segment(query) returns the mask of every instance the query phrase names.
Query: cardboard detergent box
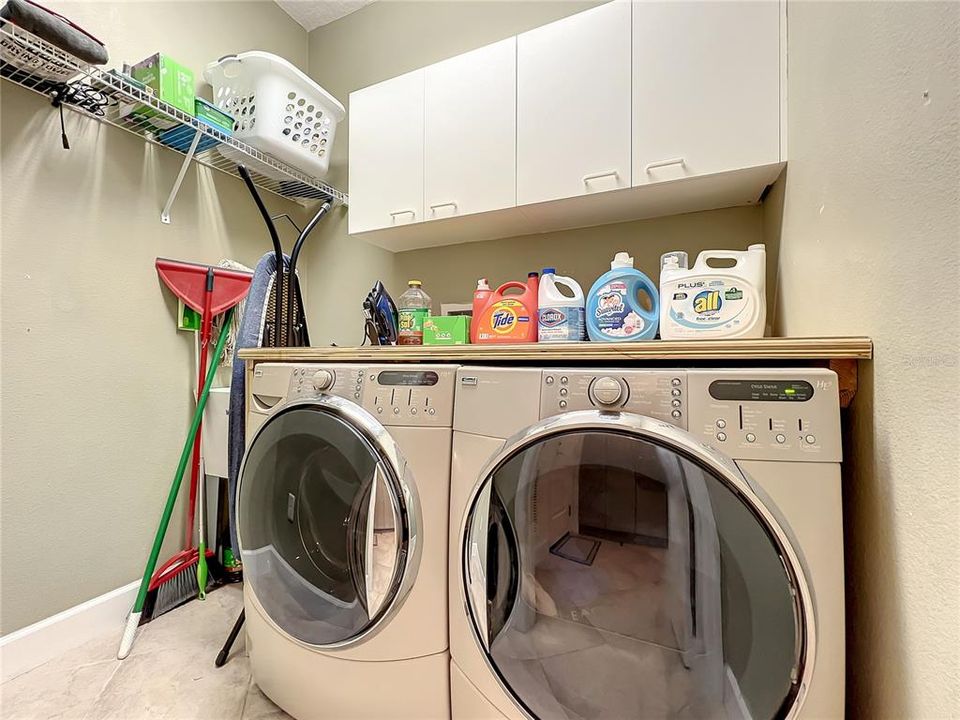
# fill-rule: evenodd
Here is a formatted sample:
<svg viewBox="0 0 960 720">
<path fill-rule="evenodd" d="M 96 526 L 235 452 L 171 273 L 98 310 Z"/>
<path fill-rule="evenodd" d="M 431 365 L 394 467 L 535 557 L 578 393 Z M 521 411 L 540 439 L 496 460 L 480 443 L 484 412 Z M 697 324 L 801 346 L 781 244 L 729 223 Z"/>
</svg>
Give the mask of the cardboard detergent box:
<svg viewBox="0 0 960 720">
<path fill-rule="evenodd" d="M 158 99 L 169 104 L 191 116 L 195 115 L 195 80 L 193 71 L 169 57 L 159 52 L 132 67 L 132 76 L 152 89 Z"/>
<path fill-rule="evenodd" d="M 470 317 L 463 315 L 456 316 L 429 316 L 423 323 L 423 345 L 460 345 L 469 343 Z"/>
</svg>

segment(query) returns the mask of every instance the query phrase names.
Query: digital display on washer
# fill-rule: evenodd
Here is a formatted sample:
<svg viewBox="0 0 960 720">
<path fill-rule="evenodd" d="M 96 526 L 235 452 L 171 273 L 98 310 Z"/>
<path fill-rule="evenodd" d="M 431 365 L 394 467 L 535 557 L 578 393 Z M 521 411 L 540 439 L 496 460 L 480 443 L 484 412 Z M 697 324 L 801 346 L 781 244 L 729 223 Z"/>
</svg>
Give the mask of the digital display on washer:
<svg viewBox="0 0 960 720">
<path fill-rule="evenodd" d="M 734 401 L 767 401 L 790 402 L 804 402 L 810 400 L 814 394 L 814 388 L 809 382 L 798 380 L 716 380 L 709 385 L 709 392 L 712 398 L 719 400 Z"/>
<path fill-rule="evenodd" d="M 439 377 L 437 373 L 433 371 L 382 371 L 377 375 L 377 380 L 380 385 L 391 386 L 432 386 L 437 384 Z"/>
</svg>

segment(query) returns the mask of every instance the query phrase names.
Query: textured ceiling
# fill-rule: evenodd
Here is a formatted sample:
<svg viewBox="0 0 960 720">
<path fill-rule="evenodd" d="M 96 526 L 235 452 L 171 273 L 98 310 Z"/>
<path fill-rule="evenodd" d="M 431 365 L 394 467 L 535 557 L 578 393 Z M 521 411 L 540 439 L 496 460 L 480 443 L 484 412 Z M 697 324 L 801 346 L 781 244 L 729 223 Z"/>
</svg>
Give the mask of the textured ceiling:
<svg viewBox="0 0 960 720">
<path fill-rule="evenodd" d="M 312 30 L 341 18 L 369 4 L 375 0 L 275 0 L 280 7 L 296 21 L 308 31 Z"/>
</svg>

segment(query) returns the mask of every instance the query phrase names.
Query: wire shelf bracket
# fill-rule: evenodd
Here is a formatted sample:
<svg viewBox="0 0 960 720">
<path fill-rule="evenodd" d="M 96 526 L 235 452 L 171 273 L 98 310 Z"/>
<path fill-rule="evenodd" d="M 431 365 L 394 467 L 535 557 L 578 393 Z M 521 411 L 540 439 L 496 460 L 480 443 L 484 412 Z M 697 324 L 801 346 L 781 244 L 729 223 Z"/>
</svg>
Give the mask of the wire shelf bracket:
<svg viewBox="0 0 960 720">
<path fill-rule="evenodd" d="M 182 164 L 170 193 L 161 213 L 161 222 L 165 224 L 171 224 L 170 211 L 185 177 L 188 167 L 193 159 L 202 136 L 200 133 L 195 133 L 189 149 L 183 160 Z"/>
<path fill-rule="evenodd" d="M 57 102 L 77 113 L 134 134 L 146 141 L 180 154 L 183 159 L 178 175 L 161 212 L 161 222 L 170 224 L 172 207 L 192 162 L 238 177 L 237 166 L 241 164 L 246 167 L 257 187 L 304 206 L 328 201 L 335 205 L 348 205 L 350 199 L 346 193 L 185 113 L 133 84 L 118 73 L 99 70 L 6 20 L 0 27 L 0 75 L 6 80 L 39 94 L 53 103 Z M 84 105 L 63 97 L 64 87 L 79 90 L 100 100 L 98 105 Z"/>
</svg>

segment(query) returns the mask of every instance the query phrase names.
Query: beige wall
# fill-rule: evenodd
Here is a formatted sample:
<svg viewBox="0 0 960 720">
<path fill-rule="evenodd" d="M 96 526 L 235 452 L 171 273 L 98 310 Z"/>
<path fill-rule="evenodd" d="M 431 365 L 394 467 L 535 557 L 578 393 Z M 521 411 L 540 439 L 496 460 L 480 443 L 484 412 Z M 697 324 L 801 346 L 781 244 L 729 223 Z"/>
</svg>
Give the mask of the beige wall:
<svg viewBox="0 0 960 720">
<path fill-rule="evenodd" d="M 226 256 L 251 265 L 269 248 L 269 240 L 242 183 L 219 173 L 191 169 L 173 210 L 173 225 L 161 225 L 159 214 L 179 167 L 179 155 L 67 111 L 65 119 L 72 150 L 61 149 L 58 115 L 43 98 L 4 82 L 0 83 L 2 192 L 0 328 L 2 332 L 2 457 L 0 492 L 3 561 L 0 630 L 4 634 L 134 580 L 140 575 L 184 439 L 191 409 L 193 337 L 175 331 L 175 304 L 158 280 L 152 263 L 157 255 L 214 264 Z M 137 61 L 162 48 L 199 72 L 206 62 L 233 51 L 257 47 L 283 55 L 305 69 L 308 35 L 272 2 L 162 3 L 47 2 L 107 42 L 113 63 Z M 165 554 L 180 542 L 182 513 L 178 511 Z M 280 200 L 268 202 L 274 212 L 289 211 L 297 206 Z"/>
<path fill-rule="evenodd" d="M 956 299 L 960 273 L 960 3 L 818 3 L 796 2 L 789 4 L 789 172 L 768 200 L 766 224 L 771 236 L 782 230 L 777 318 L 781 334 L 865 334 L 874 338 L 876 358 L 862 367 L 859 388 L 847 425 L 845 493 L 850 715 L 857 718 L 955 718 L 960 710 L 960 466 L 960 404 L 960 307 Z"/>
</svg>

